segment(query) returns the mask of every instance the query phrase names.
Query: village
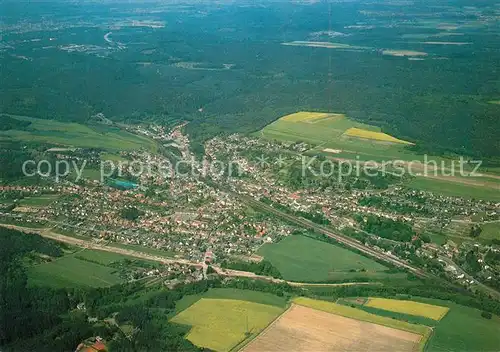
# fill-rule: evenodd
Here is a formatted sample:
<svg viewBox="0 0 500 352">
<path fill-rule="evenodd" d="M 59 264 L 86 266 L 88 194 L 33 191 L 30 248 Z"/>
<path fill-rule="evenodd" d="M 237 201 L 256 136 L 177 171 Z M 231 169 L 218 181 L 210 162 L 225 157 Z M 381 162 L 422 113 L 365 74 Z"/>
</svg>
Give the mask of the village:
<svg viewBox="0 0 500 352">
<path fill-rule="evenodd" d="M 304 143 L 287 144 L 238 135 L 214 138 L 205 143 L 205 157 L 199 162 L 190 150 L 189 138 L 182 132 L 182 124 L 170 130 L 160 126 L 153 125 L 148 127 L 135 127 L 134 132 L 156 140 L 166 148 L 162 152 L 155 154 L 145 151 L 121 152 L 119 158 L 124 170 L 120 168 L 112 175 L 129 181 L 134 187 L 118 187 L 112 183 L 88 179 L 75 183 L 69 178 L 43 186 L 1 186 L 0 195 L 10 205 L 0 209 L 2 222 L 15 221 L 38 226 L 49 226 L 53 231 L 89 237 L 100 243 L 112 242 L 160 250 L 172 257 L 203 263 L 210 252 L 210 262 L 232 258 L 250 260 L 263 244 L 279 242 L 282 238 L 304 230 L 297 226 L 244 202 L 235 195 L 243 195 L 276 207 L 288 213 L 311 219 L 348 236 L 353 236 L 367 246 L 391 256 L 428 266 L 427 260 L 436 260 L 438 271 L 465 286 L 474 285 L 476 276 L 483 281 L 496 282 L 500 280 L 498 256 L 489 254 L 498 252 L 498 248 L 469 235 L 479 213 L 482 221 L 499 221 L 499 203 L 441 196 L 432 193 L 407 189 L 397 181 L 390 181 L 384 189 L 376 188 L 370 180 L 346 178 L 340 182 L 333 177 L 326 180 L 306 174 L 297 174 L 296 166 L 302 164 L 303 152 L 309 147 Z M 372 232 L 366 226 L 368 218 L 406 226 L 410 229 L 410 241 L 404 241 Z M 25 205 L 23 199 L 49 195 L 53 200 L 42 206 Z M 136 175 L 127 166 L 132 163 L 156 166 Z M 187 169 L 180 173 L 178 166 L 161 171 L 156 165 L 174 165 L 182 160 Z M 446 230 L 456 225 L 458 220 L 465 232 L 457 234 Z M 472 249 L 481 254 L 475 259 L 479 266 L 470 266 Z M 436 244 L 435 238 L 444 233 L 446 240 Z M 231 167 L 207 168 L 210 163 Z M 63 158 L 68 156 L 57 151 L 56 158 Z M 93 165 L 97 164 L 95 153 L 91 153 Z"/>
</svg>

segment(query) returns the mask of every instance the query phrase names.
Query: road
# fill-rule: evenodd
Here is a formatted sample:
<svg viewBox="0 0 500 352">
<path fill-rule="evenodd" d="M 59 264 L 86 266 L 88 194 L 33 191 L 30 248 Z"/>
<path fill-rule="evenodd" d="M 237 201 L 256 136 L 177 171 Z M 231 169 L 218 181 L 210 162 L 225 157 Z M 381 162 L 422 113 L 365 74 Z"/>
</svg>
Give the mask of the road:
<svg viewBox="0 0 500 352">
<path fill-rule="evenodd" d="M 163 264 L 182 264 L 196 267 L 203 268 L 204 263 L 190 261 L 183 259 L 158 256 L 134 250 L 126 249 L 103 244 L 96 243 L 89 240 L 84 240 L 59 234 L 54 232 L 49 228 L 31 228 L 8 224 L 0 224 L 0 227 L 4 227 L 17 230 L 29 234 L 38 234 L 46 238 L 61 242 L 86 248 L 104 251 L 111 252 L 141 259 L 159 262 Z M 258 275 L 254 273 L 250 272 L 227 269 L 223 269 L 217 266 L 212 265 L 212 267 L 220 276 L 239 277 L 245 277 L 255 279 L 264 280 L 276 283 L 286 283 L 292 286 L 298 287 L 313 286 L 333 286 L 372 285 L 376 285 L 381 283 L 372 282 L 332 283 L 322 283 L 314 284 L 288 281 L 267 276 Z"/>
<path fill-rule="evenodd" d="M 134 250 L 126 249 L 93 242 L 90 240 L 85 240 L 59 234 L 54 232 L 49 228 L 30 228 L 7 224 L 0 224 L 0 226 L 16 230 L 27 233 L 34 233 L 53 240 L 69 244 L 87 248 L 115 253 L 147 260 L 159 262 L 165 264 L 183 264 L 202 268 L 202 263 L 194 262 L 184 259 L 162 257 Z"/>
<path fill-rule="evenodd" d="M 469 280 L 469 281 L 473 280 L 475 285 L 479 288 L 484 292 L 490 295 L 496 298 L 494 299 L 500 300 L 500 292 L 499 292 L 493 288 L 486 285 L 480 282 L 472 276 L 465 271 L 457 264 L 451 259 L 445 256 L 439 256 L 439 260 L 440 259 L 445 262 L 448 266 L 456 267 L 459 273 L 459 274 L 463 274 L 465 279 Z"/>
<path fill-rule="evenodd" d="M 432 278 L 449 285 L 458 287 L 457 285 L 415 267 L 400 259 L 375 250 L 364 245 L 348 237 L 336 233 L 325 227 L 303 218 L 288 214 L 262 202 L 258 201 L 251 197 L 237 193 L 232 191 L 228 191 L 248 204 L 252 205 L 289 221 L 303 227 L 312 229 L 317 232 L 325 235 L 345 245 L 360 251 L 370 256 L 390 263 L 396 266 L 406 269 L 416 275 L 423 278 Z M 479 289 L 485 293 L 500 300 L 500 292 L 475 280 Z"/>
</svg>

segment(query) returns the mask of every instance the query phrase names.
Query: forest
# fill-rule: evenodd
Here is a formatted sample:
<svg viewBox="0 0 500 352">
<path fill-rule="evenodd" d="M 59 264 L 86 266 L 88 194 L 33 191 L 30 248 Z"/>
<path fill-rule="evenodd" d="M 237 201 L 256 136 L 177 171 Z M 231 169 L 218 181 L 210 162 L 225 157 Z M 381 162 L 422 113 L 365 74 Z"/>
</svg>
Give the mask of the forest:
<svg viewBox="0 0 500 352">
<path fill-rule="evenodd" d="M 188 120 L 186 128 L 197 148 L 208 138 L 221 133 L 253 132 L 286 114 L 302 110 L 344 113 L 354 119 L 382 127 L 385 132 L 416 142 L 420 152 L 454 153 L 494 157 L 500 155 L 498 105 L 487 103 L 498 98 L 498 83 L 493 74 L 499 57 L 497 33 L 485 29 L 491 14 L 492 1 L 483 1 L 473 13 L 467 15 L 469 22 L 477 24 L 473 29 L 461 28 L 460 41 L 473 44 L 430 46 L 417 41 L 403 39 L 421 35 L 422 30 L 431 35 L 441 33 L 437 25 L 417 26 L 434 20 L 435 12 L 424 0 L 395 13 L 390 26 L 385 14 L 393 12 L 393 5 L 373 4 L 361 2 L 319 2 L 308 5 L 284 2 L 268 2 L 214 6 L 206 4 L 158 7 L 156 3 L 124 4 L 120 13 L 108 16 L 110 4 L 49 2 L 33 3 L 28 10 L 13 2 L 2 16 L 5 23 L 0 58 L 5 69 L 0 70 L 0 112 L 49 119 L 87 123 L 99 112 L 113 121 L 130 123 L 155 122 L 169 125 Z M 341 50 L 282 45 L 283 42 L 309 39 L 339 43 L 365 49 Z M 423 51 L 429 54 L 425 60 L 416 61 L 380 54 L 386 48 Z M 157 27 L 123 25 L 117 30 L 113 23 L 128 24 L 132 19 L 159 22 Z M 460 22 L 453 13 L 442 12 L 440 22 Z M 49 14 L 59 25 L 56 31 L 39 18 Z M 73 21 L 70 16 L 74 12 L 82 14 L 87 21 Z M 21 21 L 31 23 L 31 30 L 19 30 Z M 351 28 L 357 23 L 366 23 L 369 29 Z M 111 31 L 111 44 L 102 38 Z"/>
<path fill-rule="evenodd" d="M 376 234 L 380 237 L 396 241 L 405 242 L 410 242 L 415 233 L 411 225 L 403 221 L 397 220 L 393 220 L 373 215 L 369 215 L 365 218 L 357 214 L 353 217 L 359 223 L 363 230 L 369 233 Z"/>
<path fill-rule="evenodd" d="M 208 284 L 204 282 L 197 285 L 183 286 L 174 291 L 158 291 L 146 303 L 131 305 L 126 301 L 145 288 L 143 284 L 123 284 L 101 289 L 54 289 L 29 285 L 26 273 L 25 263 L 30 256 L 44 255 L 56 258 L 62 255 L 65 245 L 32 234 L 28 235 L 1 227 L 0 232 L 0 269 L 3 273 L 0 277 L 0 348 L 4 351 L 73 351 L 80 342 L 92 336 L 100 336 L 106 339 L 113 340 L 108 347 L 110 352 L 132 352 L 158 350 L 181 351 L 198 351 L 199 349 L 184 338 L 186 327 L 168 323 L 163 312 L 159 312 L 157 308 L 172 309 L 174 302 L 186 294 L 192 294 L 207 291 Z M 141 329 L 132 343 L 116 326 L 91 323 L 87 317 L 96 315 L 102 319 L 112 313 L 117 313 L 117 321 L 129 321 Z M 76 309 L 78 304 L 83 302 L 86 306 L 86 311 Z"/>
<path fill-rule="evenodd" d="M 495 300 L 484 295 L 473 293 L 435 279 L 419 279 L 408 273 L 408 279 L 389 286 L 381 285 L 322 287 L 311 287 L 306 290 L 283 283 L 272 283 L 267 281 L 240 278 L 221 281 L 217 274 L 211 274 L 209 279 L 186 284 L 181 284 L 170 290 L 160 287 L 147 287 L 138 281 L 101 288 L 52 289 L 28 285 L 25 269 L 26 257 L 43 254 L 55 258 L 62 255 L 65 245 L 34 235 L 27 235 L 14 230 L 0 228 L 0 268 L 3 274 L 0 278 L 0 348 L 4 351 L 60 351 L 73 350 L 82 341 L 92 336 L 100 336 L 107 340 L 109 352 L 139 352 L 155 350 L 182 351 L 197 351 L 201 350 L 184 338 L 189 328 L 168 322 L 168 317 L 175 313 L 175 305 L 183 296 L 203 293 L 213 287 L 236 288 L 270 293 L 282 297 L 303 296 L 333 300 L 342 297 L 391 297 L 405 295 L 409 299 L 414 296 L 442 299 L 483 310 L 485 315 L 500 314 L 500 304 Z M 131 325 L 138 328 L 133 339 L 129 339 L 116 325 L 101 323 L 111 315 L 118 324 Z"/>
</svg>

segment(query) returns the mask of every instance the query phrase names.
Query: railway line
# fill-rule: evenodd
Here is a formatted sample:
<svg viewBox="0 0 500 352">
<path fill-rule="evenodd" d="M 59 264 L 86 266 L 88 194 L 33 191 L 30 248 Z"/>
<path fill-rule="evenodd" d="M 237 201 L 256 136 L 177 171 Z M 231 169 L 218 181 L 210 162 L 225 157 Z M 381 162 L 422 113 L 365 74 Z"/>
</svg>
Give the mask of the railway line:
<svg viewBox="0 0 500 352">
<path fill-rule="evenodd" d="M 292 215 L 277 209 L 269 205 L 255 199 L 249 196 L 234 192 L 230 192 L 245 202 L 289 221 L 303 227 L 312 229 L 317 232 L 325 235 L 347 246 L 355 249 L 367 255 L 392 264 L 405 269 L 420 277 L 430 277 L 432 276 L 421 269 L 417 268 L 398 258 L 375 250 L 362 244 L 355 240 L 343 235 L 341 235 L 330 230 L 309 220 Z"/>
</svg>

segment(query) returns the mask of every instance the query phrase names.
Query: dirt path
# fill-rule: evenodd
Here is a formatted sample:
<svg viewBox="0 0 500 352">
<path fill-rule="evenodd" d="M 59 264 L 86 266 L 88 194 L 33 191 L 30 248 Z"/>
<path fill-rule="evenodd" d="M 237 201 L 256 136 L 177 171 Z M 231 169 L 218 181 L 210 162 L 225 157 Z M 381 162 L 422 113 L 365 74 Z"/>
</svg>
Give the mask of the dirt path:
<svg viewBox="0 0 500 352">
<path fill-rule="evenodd" d="M 51 228 L 30 228 L 7 224 L 0 224 L 0 226 L 28 233 L 33 233 L 41 235 L 43 237 L 52 239 L 61 242 L 79 246 L 86 248 L 104 251 L 125 255 L 142 259 L 160 262 L 166 264 L 171 264 L 175 263 L 188 265 L 192 266 L 201 267 L 202 263 L 193 262 L 188 260 L 162 257 L 149 254 L 142 252 L 96 243 L 59 234 L 51 231 Z"/>
</svg>

